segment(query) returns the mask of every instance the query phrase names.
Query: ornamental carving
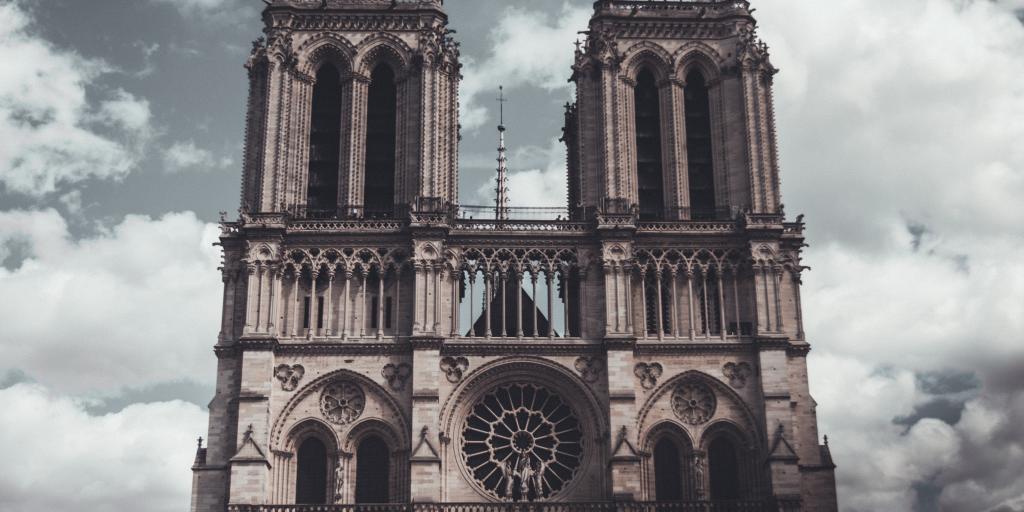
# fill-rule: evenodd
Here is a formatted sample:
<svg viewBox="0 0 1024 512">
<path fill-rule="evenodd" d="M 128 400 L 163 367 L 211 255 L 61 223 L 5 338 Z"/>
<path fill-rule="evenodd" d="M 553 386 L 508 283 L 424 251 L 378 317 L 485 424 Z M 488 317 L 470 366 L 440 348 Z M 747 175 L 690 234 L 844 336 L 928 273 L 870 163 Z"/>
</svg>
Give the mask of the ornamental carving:
<svg viewBox="0 0 1024 512">
<path fill-rule="evenodd" d="M 593 383 L 597 381 L 604 367 L 604 363 L 601 359 L 593 357 L 580 357 L 576 359 L 574 366 L 577 372 L 579 372 L 584 381 L 588 383 Z"/>
<path fill-rule="evenodd" d="M 364 392 L 358 385 L 349 381 L 336 381 L 327 385 L 322 392 L 320 400 L 320 408 L 324 418 L 333 423 L 343 425 L 350 423 L 358 419 L 364 410 L 366 401 Z"/>
<path fill-rule="evenodd" d="M 687 381 L 678 384 L 672 392 L 671 401 L 672 408 L 676 416 L 685 423 L 692 425 L 704 424 L 712 418 L 716 410 L 717 402 L 714 392 L 704 384 L 696 381 Z"/>
<path fill-rule="evenodd" d="M 397 365 L 391 364 L 385 365 L 382 369 L 382 375 L 385 379 L 392 390 L 397 391 L 404 389 L 406 383 L 412 372 L 412 366 L 406 363 L 401 363 Z"/>
<path fill-rule="evenodd" d="M 640 381 L 642 387 L 648 390 L 653 389 L 656 385 L 658 379 L 663 375 L 663 366 L 655 361 L 654 363 L 637 363 L 634 368 L 634 374 Z"/>
<path fill-rule="evenodd" d="M 752 373 L 751 366 L 745 362 L 736 363 L 730 362 L 724 365 L 722 369 L 723 374 L 729 381 L 730 386 L 739 389 L 745 387 L 747 380 Z"/>
<path fill-rule="evenodd" d="M 294 365 L 281 364 L 276 367 L 274 373 L 276 378 L 280 381 L 283 391 L 292 391 L 296 389 L 299 383 L 304 376 L 305 370 L 303 366 L 298 364 Z"/>
<path fill-rule="evenodd" d="M 440 368 L 445 374 L 448 381 L 454 384 L 461 381 L 469 365 L 469 361 L 464 357 L 443 357 L 440 362 Z"/>
<path fill-rule="evenodd" d="M 468 415 L 462 428 L 463 443 L 461 448 L 463 460 L 477 484 L 490 495 L 501 501 L 532 501 L 549 499 L 564 489 L 579 472 L 583 456 L 583 435 L 581 425 L 570 405 L 552 391 L 532 384 L 513 384 L 495 388 L 479 400 Z"/>
</svg>

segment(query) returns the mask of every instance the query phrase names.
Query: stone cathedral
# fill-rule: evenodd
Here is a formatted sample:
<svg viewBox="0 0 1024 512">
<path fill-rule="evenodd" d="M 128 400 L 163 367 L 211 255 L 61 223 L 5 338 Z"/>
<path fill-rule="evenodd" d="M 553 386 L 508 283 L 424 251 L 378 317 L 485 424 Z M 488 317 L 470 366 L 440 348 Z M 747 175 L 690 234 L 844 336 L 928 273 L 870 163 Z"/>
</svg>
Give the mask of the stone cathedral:
<svg viewBox="0 0 1024 512">
<path fill-rule="evenodd" d="M 781 202 L 772 88 L 773 67 L 746 0 L 597 0 L 567 76 L 575 85 L 576 99 L 564 111 L 568 193 L 564 209 L 510 208 L 506 199 L 504 141 L 499 144 L 496 202 L 486 207 L 460 205 L 458 194 L 460 50 L 440 0 L 264 0 L 264 36 L 255 41 L 246 65 L 249 82 L 240 218 L 222 223 L 223 321 L 216 347 L 218 375 L 205 448 L 201 438 L 193 470 L 192 512 L 413 511 L 835 511 L 834 467 L 827 444 L 821 444 L 805 366 L 809 349 L 801 319 L 802 221 L 787 222 Z"/>
</svg>

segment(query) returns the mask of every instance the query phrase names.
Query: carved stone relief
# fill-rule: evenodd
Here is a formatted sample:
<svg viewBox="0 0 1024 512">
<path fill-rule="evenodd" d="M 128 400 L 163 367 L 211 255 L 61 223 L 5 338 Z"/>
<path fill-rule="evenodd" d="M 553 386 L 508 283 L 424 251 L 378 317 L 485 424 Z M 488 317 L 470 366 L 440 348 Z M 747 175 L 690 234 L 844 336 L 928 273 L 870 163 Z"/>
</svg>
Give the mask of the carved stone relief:
<svg viewBox="0 0 1024 512">
<path fill-rule="evenodd" d="M 587 357 L 578 357 L 575 362 L 575 368 L 577 372 L 579 372 L 584 381 L 588 383 L 594 383 L 599 379 L 600 375 L 604 368 L 604 364 L 599 358 Z"/>
<path fill-rule="evenodd" d="M 655 361 L 654 363 L 637 363 L 634 368 L 634 374 L 640 381 L 642 387 L 648 390 L 653 389 L 657 384 L 657 380 L 663 375 L 663 366 Z"/>
<path fill-rule="evenodd" d="M 296 389 L 299 383 L 304 376 L 305 370 L 303 366 L 298 364 L 294 365 L 280 364 L 275 369 L 275 377 L 279 380 L 284 391 L 292 391 Z"/>
<path fill-rule="evenodd" d="M 440 368 L 445 374 L 448 381 L 452 383 L 456 383 L 460 382 L 469 366 L 469 361 L 464 357 L 444 357 L 440 362 Z"/>
<path fill-rule="evenodd" d="M 748 363 L 744 362 L 737 363 L 729 362 L 724 365 L 722 369 L 723 375 L 729 380 L 729 384 L 734 388 L 740 389 L 746 386 L 747 380 L 752 373 L 752 369 Z"/>
<path fill-rule="evenodd" d="M 324 418 L 333 423 L 343 425 L 357 420 L 364 410 L 366 401 L 364 391 L 356 384 L 349 381 L 340 380 L 327 385 L 321 393 L 320 408 Z"/>
<path fill-rule="evenodd" d="M 412 372 L 412 366 L 406 363 L 401 363 L 397 365 L 389 364 L 385 365 L 382 369 L 382 375 L 385 379 L 392 390 L 397 391 L 404 389 L 406 383 Z"/>
<path fill-rule="evenodd" d="M 686 381 L 678 384 L 672 392 L 671 401 L 672 408 L 677 417 L 684 422 L 691 425 L 697 425 L 705 423 L 713 417 L 717 404 L 716 396 L 710 388 L 702 383 L 695 381 Z"/>
</svg>

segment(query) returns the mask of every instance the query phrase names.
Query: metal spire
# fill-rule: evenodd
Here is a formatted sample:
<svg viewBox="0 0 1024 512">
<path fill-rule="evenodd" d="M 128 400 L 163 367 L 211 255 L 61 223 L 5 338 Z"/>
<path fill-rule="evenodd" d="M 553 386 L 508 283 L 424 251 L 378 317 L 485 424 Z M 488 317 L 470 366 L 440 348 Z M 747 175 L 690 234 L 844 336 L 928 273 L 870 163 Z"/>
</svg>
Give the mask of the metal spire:
<svg viewBox="0 0 1024 512">
<path fill-rule="evenodd" d="M 499 104 L 500 119 L 498 127 L 499 137 L 498 155 L 497 162 L 498 162 L 495 193 L 496 192 L 495 220 L 508 220 L 509 208 L 508 188 L 507 183 L 507 165 L 506 150 L 504 138 L 504 133 L 506 129 L 503 120 L 503 111 L 504 103 L 508 101 L 504 96 L 503 91 L 503 86 L 499 86 L 499 96 L 497 100 Z"/>
</svg>

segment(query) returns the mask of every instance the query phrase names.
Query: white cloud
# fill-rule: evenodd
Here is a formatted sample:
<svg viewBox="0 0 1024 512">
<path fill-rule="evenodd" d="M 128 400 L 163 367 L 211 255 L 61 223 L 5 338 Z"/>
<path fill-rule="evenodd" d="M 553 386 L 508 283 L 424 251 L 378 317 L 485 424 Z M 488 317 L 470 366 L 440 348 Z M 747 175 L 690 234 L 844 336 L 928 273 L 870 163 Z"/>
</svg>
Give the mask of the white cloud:
<svg viewBox="0 0 1024 512">
<path fill-rule="evenodd" d="M 219 23 L 230 22 L 238 22 L 250 19 L 254 14 L 256 2 L 235 0 L 149 0 L 153 3 L 170 5 L 176 8 L 184 18 L 198 18 Z"/>
<path fill-rule="evenodd" d="M 167 172 L 175 173 L 189 170 L 200 171 L 207 171 L 219 168 L 229 167 L 233 162 L 229 157 L 216 158 L 211 151 L 198 147 L 193 141 L 175 142 L 163 154 L 164 167 Z"/>
<path fill-rule="evenodd" d="M 554 137 L 547 147 L 529 146 L 521 147 L 511 152 L 508 164 L 510 168 L 508 180 L 510 207 L 564 207 L 566 203 L 566 151 L 563 143 Z M 495 183 L 493 177 L 478 188 L 475 200 L 480 205 L 493 205 L 495 200 Z"/>
<path fill-rule="evenodd" d="M 1016 260 L 1024 251 L 1024 210 L 1018 202 L 1024 191 L 1024 72 L 1024 25 L 995 2 L 972 0 L 833 0 L 826 9 L 811 9 L 800 0 L 782 0 L 758 4 L 760 26 L 780 72 L 775 81 L 785 200 L 791 213 L 806 213 L 809 226 L 804 298 L 806 329 L 815 348 L 810 363 L 812 391 L 818 400 L 822 433 L 829 434 L 838 468 L 841 507 L 846 511 L 905 510 L 988 510 L 1024 496 L 1019 454 L 1024 450 L 1024 432 L 1006 426 L 1022 422 L 1024 384 L 1018 376 L 1011 385 L 995 385 L 991 376 L 1002 371 L 1019 374 L 1024 355 L 1019 333 L 1023 331 L 1024 271 Z M 943 396 L 922 383 L 922 375 L 975 374 L 981 386 L 952 399 L 958 418 L 920 412 Z"/>
<path fill-rule="evenodd" d="M 507 90 L 526 85 L 542 88 L 550 91 L 565 90 L 568 100 L 571 86 L 568 82 L 573 62 L 573 43 L 579 36 L 577 32 L 586 28 L 592 10 L 588 7 L 574 7 L 565 2 L 558 16 L 550 17 L 540 12 L 530 12 L 510 6 L 502 13 L 491 36 L 491 47 L 487 57 L 480 62 L 464 59 L 463 79 L 460 89 L 460 122 L 465 130 L 475 130 L 487 121 L 487 109 L 480 104 L 482 94 L 497 94 L 498 85 L 504 85 Z"/>
<path fill-rule="evenodd" d="M 181 401 L 132 405 L 118 412 L 101 416 L 92 416 L 87 413 L 83 402 L 53 393 L 42 386 L 33 384 L 18 384 L 0 391 L 0 406 L 5 411 L 0 417 L 0 449 L 11 462 L 0 466 L 0 511 L 51 510 L 86 510 L 96 512 L 132 510 L 161 511 L 179 511 L 187 508 L 191 478 L 189 470 L 194 456 L 194 435 L 205 431 L 206 413 L 196 406 Z"/>
<path fill-rule="evenodd" d="M 0 76 L 0 186 L 12 192 L 38 197 L 55 191 L 63 185 L 76 183 L 89 178 L 121 179 L 137 165 L 150 119 L 148 103 L 123 90 L 104 91 L 96 88 L 95 80 L 112 69 L 103 61 L 86 58 L 74 52 L 60 49 L 35 34 L 30 16 L 17 1 L 0 4 L 0 62 L 4 62 L 4 71 Z M 93 102 L 92 97 L 108 98 Z"/>
<path fill-rule="evenodd" d="M 95 237 L 72 241 L 65 220 L 54 210 L 0 212 L 0 248 L 22 243 L 27 256 L 15 270 L 0 268 L 0 297 L 6 298 L 0 312 L 0 325 L 4 326 L 0 349 L 4 354 L 3 366 L 24 371 L 30 377 L 61 392 L 72 390 L 79 394 L 97 394 L 128 387 L 185 379 L 208 383 L 215 376 L 209 348 L 216 342 L 220 316 L 221 284 L 217 269 L 220 261 L 219 249 L 212 246 L 219 233 L 215 225 L 203 223 L 191 212 L 166 215 L 157 219 L 133 215 Z"/>
</svg>

